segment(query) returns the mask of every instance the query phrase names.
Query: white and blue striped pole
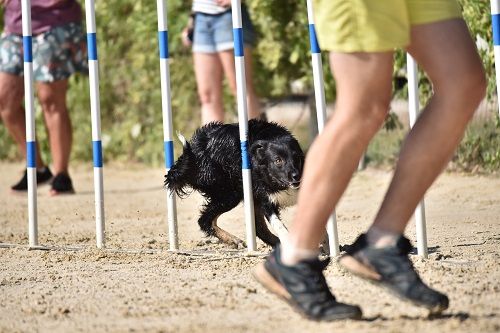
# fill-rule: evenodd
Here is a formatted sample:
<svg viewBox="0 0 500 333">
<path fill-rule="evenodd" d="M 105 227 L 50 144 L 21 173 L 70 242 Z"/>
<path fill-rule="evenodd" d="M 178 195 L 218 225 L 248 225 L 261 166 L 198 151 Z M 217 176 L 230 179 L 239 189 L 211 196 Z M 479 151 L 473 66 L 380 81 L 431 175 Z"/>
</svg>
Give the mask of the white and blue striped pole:
<svg viewBox="0 0 500 333">
<path fill-rule="evenodd" d="M 160 61 L 161 94 L 162 102 L 163 125 L 164 139 L 164 148 L 166 173 L 168 173 L 174 162 L 173 135 L 170 84 L 168 40 L 167 15 L 167 11 L 166 0 L 157 0 L 158 28 L 159 53 Z M 171 190 L 167 190 L 167 218 L 169 241 L 169 249 L 173 251 L 178 250 L 177 218 L 176 209 L 176 200 L 175 193 Z"/>
<path fill-rule="evenodd" d="M 102 148 L 101 135 L 100 112 L 99 85 L 99 75 L 96 34 L 95 11 L 94 0 L 85 0 L 86 14 L 87 41 L 88 53 L 89 77 L 91 113 L 93 153 L 94 177 L 95 205 L 96 233 L 96 243 L 98 248 L 103 248 L 105 241 L 104 201 L 103 186 L 103 169 Z"/>
<path fill-rule="evenodd" d="M 500 116 L 500 0 L 491 0 L 492 29 L 493 31 L 494 55 L 495 59 L 496 81 L 497 91 L 497 96 L 499 111 Z"/>
<path fill-rule="evenodd" d="M 313 13 L 312 0 L 307 0 L 307 6 L 309 29 L 313 75 L 314 84 L 318 132 L 322 132 L 326 122 L 326 105 L 324 89 L 324 82 L 322 66 L 321 51 L 316 37 L 315 24 Z M 330 216 L 328 220 L 326 230 L 327 228 L 330 256 L 336 256 L 340 254 L 340 251 L 335 210 Z"/>
<path fill-rule="evenodd" d="M 35 116 L 34 109 L 33 75 L 32 52 L 32 38 L 31 15 L 31 0 L 21 0 L 22 12 L 22 24 L 23 42 L 24 64 L 24 78 L 25 100 L 26 142 L 27 173 L 28 187 L 28 224 L 29 246 L 34 247 L 38 245 L 37 201 L 36 156 Z"/>
<path fill-rule="evenodd" d="M 409 108 L 409 114 L 410 128 L 413 127 L 417 119 L 419 108 L 418 74 L 418 68 L 416 63 L 410 54 L 407 55 L 408 90 Z M 424 199 L 417 205 L 414 214 L 416 231 L 417 245 L 417 254 L 425 258 L 428 258 L 427 236 L 426 229 L 425 208 Z"/>
<path fill-rule="evenodd" d="M 232 0 L 232 15 L 234 43 L 235 67 L 236 76 L 239 131 L 241 147 L 242 161 L 242 174 L 244 197 L 244 204 L 246 231 L 247 251 L 252 252 L 256 250 L 255 221 L 251 174 L 251 165 L 248 150 L 248 122 L 247 109 L 246 86 L 245 69 L 244 50 L 241 7 L 241 0 Z"/>
</svg>

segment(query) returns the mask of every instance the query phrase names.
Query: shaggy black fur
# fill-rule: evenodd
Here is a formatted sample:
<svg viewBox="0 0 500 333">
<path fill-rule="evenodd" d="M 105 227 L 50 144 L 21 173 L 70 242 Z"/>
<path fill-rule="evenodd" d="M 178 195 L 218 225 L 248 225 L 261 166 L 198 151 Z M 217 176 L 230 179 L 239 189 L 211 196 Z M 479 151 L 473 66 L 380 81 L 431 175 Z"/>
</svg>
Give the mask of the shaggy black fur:
<svg viewBox="0 0 500 333">
<path fill-rule="evenodd" d="M 225 124 L 214 122 L 199 128 L 189 142 L 184 143 L 184 151 L 165 177 L 165 185 L 182 197 L 188 194 L 189 188 L 200 192 L 206 199 L 198 222 L 201 230 L 210 236 L 216 236 L 224 242 L 240 246 L 242 241 L 218 227 L 216 223 L 219 216 L 237 206 L 243 199 L 243 190 L 241 165 L 242 163 L 238 124 Z M 299 186 L 304 162 L 304 155 L 297 141 L 287 129 L 275 123 L 258 120 L 249 120 L 248 149 L 251 160 L 252 187 L 254 199 L 256 231 L 257 236 L 267 244 L 274 246 L 279 240 L 268 228 L 264 219 L 269 219 L 274 214 L 279 217 L 280 205 L 272 199 L 272 195 Z"/>
</svg>

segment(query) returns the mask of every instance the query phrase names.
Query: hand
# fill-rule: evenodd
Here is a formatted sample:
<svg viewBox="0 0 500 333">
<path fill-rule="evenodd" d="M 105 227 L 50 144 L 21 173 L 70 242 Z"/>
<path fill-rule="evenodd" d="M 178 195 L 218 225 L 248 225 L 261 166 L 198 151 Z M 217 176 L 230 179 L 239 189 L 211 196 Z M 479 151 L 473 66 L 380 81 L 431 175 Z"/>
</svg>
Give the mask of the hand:
<svg viewBox="0 0 500 333">
<path fill-rule="evenodd" d="M 181 34 L 181 38 L 182 44 L 186 47 L 191 47 L 192 45 L 192 41 L 194 26 L 194 20 L 193 16 L 190 16 L 187 24 L 185 28 L 182 30 Z"/>
<path fill-rule="evenodd" d="M 192 46 L 192 42 L 190 38 L 189 37 L 189 28 L 187 27 L 183 29 L 181 33 L 181 38 L 183 46 L 184 46 L 187 48 Z"/>
<path fill-rule="evenodd" d="M 225 7 L 230 7 L 231 5 L 231 0 L 216 0 L 217 5 Z"/>
</svg>

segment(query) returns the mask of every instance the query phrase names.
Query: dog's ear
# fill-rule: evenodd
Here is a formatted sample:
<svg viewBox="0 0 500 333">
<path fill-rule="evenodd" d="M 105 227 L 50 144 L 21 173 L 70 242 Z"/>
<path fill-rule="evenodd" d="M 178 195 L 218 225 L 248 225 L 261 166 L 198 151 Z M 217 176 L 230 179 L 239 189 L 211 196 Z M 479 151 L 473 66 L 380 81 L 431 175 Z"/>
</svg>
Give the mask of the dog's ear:
<svg viewBox="0 0 500 333">
<path fill-rule="evenodd" d="M 250 152 L 252 160 L 257 162 L 260 164 L 259 162 L 263 161 L 265 158 L 265 152 L 267 148 L 267 142 L 263 140 L 258 140 L 254 142 L 253 142 L 250 148 Z"/>
</svg>

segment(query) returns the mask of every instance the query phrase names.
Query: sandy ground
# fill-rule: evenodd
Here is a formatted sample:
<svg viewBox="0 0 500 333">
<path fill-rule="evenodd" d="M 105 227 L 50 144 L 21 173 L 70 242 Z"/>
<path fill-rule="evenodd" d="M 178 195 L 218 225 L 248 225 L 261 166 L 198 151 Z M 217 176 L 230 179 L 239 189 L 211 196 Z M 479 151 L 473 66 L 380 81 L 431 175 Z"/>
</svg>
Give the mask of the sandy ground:
<svg viewBox="0 0 500 333">
<path fill-rule="evenodd" d="M 451 174 L 442 175 L 426 196 L 430 258 L 426 260 L 412 255 L 416 267 L 428 283 L 450 295 L 451 306 L 441 318 L 429 319 L 426 311 L 396 300 L 385 292 L 340 271 L 336 263 L 331 263 L 325 275 L 339 300 L 361 305 L 365 319 L 361 321 L 345 321 L 319 324 L 305 320 L 255 282 L 251 276 L 251 270 L 262 258 L 245 256 L 204 238 L 196 224 L 201 198 L 195 194 L 177 203 L 181 249 L 192 254 L 174 254 L 167 251 L 165 194 L 162 188 L 163 170 L 132 165 L 122 166 L 107 165 L 105 169 L 105 195 L 107 250 L 95 250 L 93 177 L 92 168 L 78 165 L 71 170 L 77 194 L 68 196 L 48 197 L 48 186 L 38 189 L 39 239 L 42 245 L 55 247 L 51 251 L 27 250 L 27 196 L 10 194 L 8 188 L 18 177 L 23 164 L 0 163 L 0 242 L 20 245 L 0 249 L 0 332 L 69 332 L 82 331 L 105 332 L 442 332 L 500 332 L 500 178 Z M 389 180 L 391 172 L 369 169 L 356 175 L 337 209 L 341 244 L 349 243 L 367 227 L 374 214 Z M 222 217 L 222 226 L 244 239 L 244 217 L 240 207 Z M 294 206 L 284 212 L 284 220 L 289 222 L 294 211 Z M 406 231 L 414 239 L 413 222 Z M 259 251 L 266 254 L 268 249 L 259 242 Z"/>
</svg>

